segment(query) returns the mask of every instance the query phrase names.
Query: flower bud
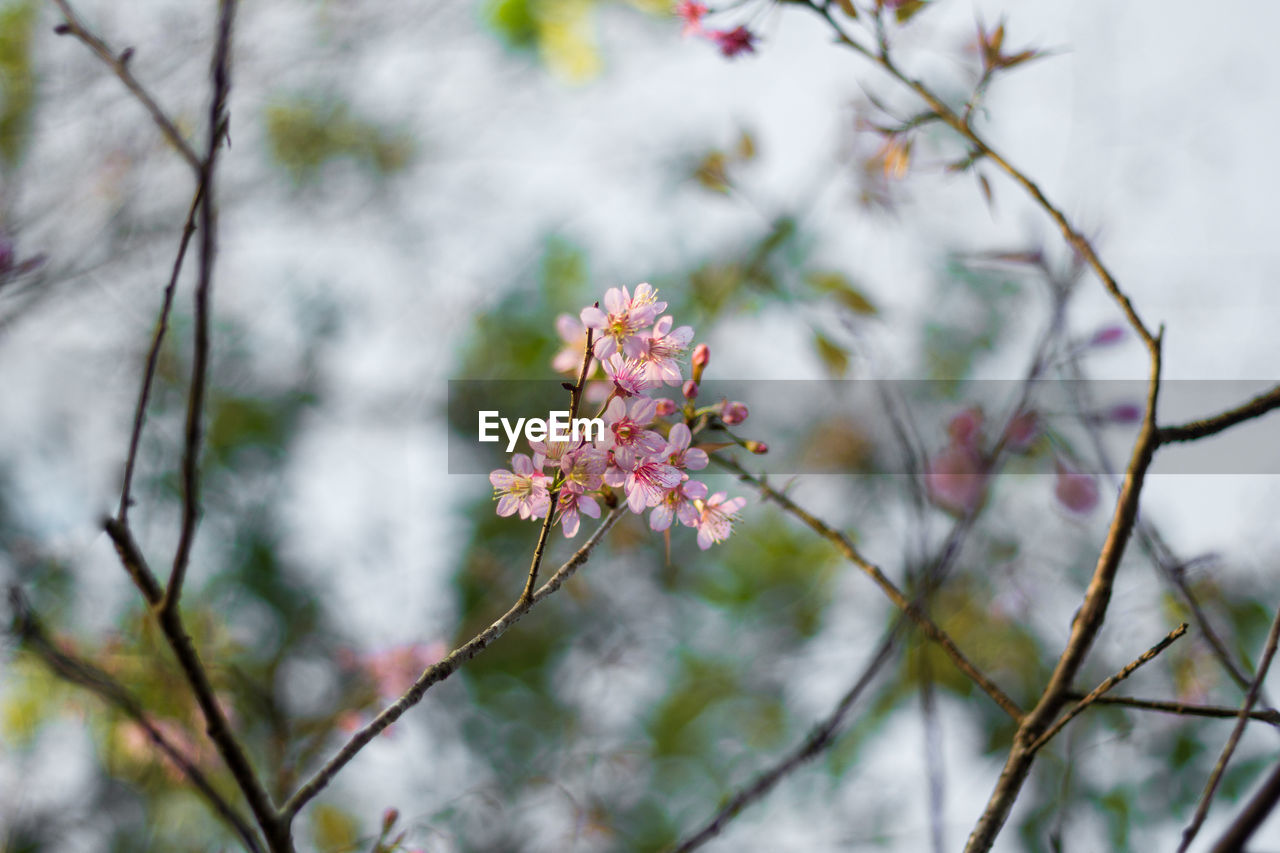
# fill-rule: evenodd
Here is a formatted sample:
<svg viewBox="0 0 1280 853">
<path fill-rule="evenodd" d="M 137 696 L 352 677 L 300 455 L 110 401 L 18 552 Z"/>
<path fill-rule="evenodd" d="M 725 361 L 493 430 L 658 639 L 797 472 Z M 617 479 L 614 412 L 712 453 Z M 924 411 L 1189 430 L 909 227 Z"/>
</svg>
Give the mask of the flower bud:
<svg viewBox="0 0 1280 853">
<path fill-rule="evenodd" d="M 704 343 L 700 343 L 693 350 L 691 359 L 693 379 L 694 382 L 700 382 L 705 368 L 709 363 L 710 357 L 709 347 Z"/>
<path fill-rule="evenodd" d="M 1020 413 L 1010 420 L 1005 434 L 1006 446 L 1011 452 L 1018 453 L 1026 452 L 1036 440 L 1041 431 L 1039 416 L 1034 410 L 1027 410 Z"/>
<path fill-rule="evenodd" d="M 674 414 L 677 410 L 677 406 L 672 400 L 665 398 L 658 398 L 656 401 L 656 415 L 659 417 L 666 417 Z"/>
<path fill-rule="evenodd" d="M 743 446 L 750 452 L 757 455 L 763 455 L 767 453 L 769 449 L 767 443 L 759 441 L 749 440 L 743 443 Z"/>
<path fill-rule="evenodd" d="M 1126 330 L 1123 326 L 1117 325 L 1100 328 L 1090 339 L 1089 345 L 1094 347 L 1103 346 L 1107 346 L 1118 343 L 1126 337 Z"/>
<path fill-rule="evenodd" d="M 1107 410 L 1105 417 L 1109 422 L 1120 424 L 1132 424 L 1140 422 L 1143 418 L 1143 411 L 1141 407 L 1132 403 L 1115 404 Z"/>
<path fill-rule="evenodd" d="M 682 393 L 687 400 L 694 400 L 698 396 L 699 388 L 697 382 L 694 380 L 687 380 L 682 387 Z"/>
<path fill-rule="evenodd" d="M 721 415 L 721 420 L 727 425 L 733 425 L 741 423 L 747 419 L 749 412 L 747 406 L 743 403 L 734 401 L 724 403 Z"/>
<path fill-rule="evenodd" d="M 1090 512 L 1099 502 L 1099 492 L 1097 484 L 1092 476 L 1074 470 L 1059 460 L 1056 464 L 1057 479 L 1055 485 L 1055 496 L 1062 505 L 1073 512 L 1083 514 Z"/>
<path fill-rule="evenodd" d="M 399 813 L 396 808 L 392 807 L 385 810 L 382 823 L 383 833 L 389 833 L 399 817 Z"/>
<path fill-rule="evenodd" d="M 4 234 L 0 233 L 0 275 L 7 273 L 13 266 L 15 259 L 15 250 L 13 244 Z"/>
</svg>

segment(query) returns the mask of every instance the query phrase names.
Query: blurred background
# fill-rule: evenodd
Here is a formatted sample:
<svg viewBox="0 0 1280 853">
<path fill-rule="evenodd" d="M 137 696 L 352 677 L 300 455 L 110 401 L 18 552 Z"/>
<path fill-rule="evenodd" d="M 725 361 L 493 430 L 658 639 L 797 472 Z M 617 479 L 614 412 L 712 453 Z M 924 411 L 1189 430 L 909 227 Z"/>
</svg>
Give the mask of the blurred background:
<svg viewBox="0 0 1280 853">
<path fill-rule="evenodd" d="M 1122 319 L 1094 279 L 1080 273 L 1046 218 L 990 167 L 950 170 L 966 150 L 935 126 L 912 132 L 908 159 L 871 126 L 910 117 L 921 105 L 833 39 L 821 19 L 785 4 L 747 4 L 710 21 L 757 32 L 757 51 L 727 60 L 654 1 L 541 0 L 429 3 L 258 0 L 238 15 L 229 140 L 219 167 L 220 234 L 202 518 L 185 605 L 189 627 L 273 795 L 289 791 L 428 664 L 500 615 L 520 591 L 537 527 L 495 515 L 486 476 L 451 472 L 449 445 L 475 428 L 448 416 L 449 379 L 553 379 L 557 314 L 575 314 L 610 288 L 649 280 L 713 353 L 708 378 L 740 381 L 753 415 L 739 432 L 794 455 L 813 447 L 831 473 L 776 478 L 794 498 L 843 529 L 904 588 L 928 578 L 948 542 L 960 544 L 928 606 L 966 651 L 1021 703 L 1034 699 L 1062 645 L 1100 544 L 1132 427 L 1124 413 L 1083 403 L 1040 410 L 1044 430 L 992 485 L 976 523 L 957 527 L 955 508 L 916 473 L 948 444 L 948 420 L 981 399 L 993 433 L 1040 347 L 1048 379 L 1143 380 L 1146 356 L 1135 340 L 1105 334 Z M 707 481 L 750 499 L 732 540 L 703 553 L 684 528 L 665 538 L 628 516 L 577 578 L 365 750 L 297 823 L 299 849 L 369 850 L 392 806 L 409 850 L 660 850 L 697 829 L 725 798 L 802 738 L 859 676 L 895 614 L 879 592 L 825 543 L 729 478 Z M 124 88 L 80 43 L 53 35 L 57 10 L 34 0 L 0 0 L 0 578 L 18 585 L 62 646 L 91 659 L 130 688 L 217 775 L 180 677 L 98 523 L 117 498 L 141 368 L 193 188 L 189 171 Z M 1160 411 L 1169 423 L 1219 411 L 1275 380 L 1276 164 L 1277 8 L 1249 3 L 1009 4 L 936 0 L 891 33 L 906 67 L 958 102 L 977 79 L 976 32 L 1006 16 L 1006 44 L 1048 53 L 994 82 L 978 115 L 980 128 L 1091 236 L 1149 325 L 1166 324 L 1165 376 L 1202 382 Z M 988 797 L 1013 734 L 1007 718 L 914 634 L 873 682 L 835 744 L 707 845 L 718 850 L 957 849 Z M 0 676 L 0 837 L 11 851 L 225 850 L 234 842 L 129 722 L 4 639 Z M 1275 605 L 1277 464 L 1253 466 L 1253 449 L 1274 448 L 1274 418 L 1213 440 L 1236 460 L 1218 473 L 1187 474 L 1196 450 L 1165 450 L 1143 495 L 1156 544 L 1129 549 L 1085 691 L 1186 619 L 1189 589 L 1238 661 L 1255 660 Z M 1041 758 L 998 849 L 1165 849 L 1175 844 L 1232 724 L 1106 707 L 1083 714 Z M 202 139 L 215 4 L 84 2 L 76 10 L 114 48 L 134 47 L 131 68 L 191 139 Z M 176 545 L 194 265 L 189 258 L 160 365 L 135 488 L 134 529 L 158 568 Z M 1242 697 L 1196 630 L 1125 685 L 1134 695 L 1236 707 Z M 854 407 L 819 417 L 772 399 L 777 385 L 824 379 L 932 380 L 927 402 L 887 383 L 898 429 L 881 430 Z M 1249 730 L 1201 838 L 1208 842 L 1274 761 L 1273 733 Z M 1101 501 L 1072 505 L 1056 492 L 1059 462 L 1096 474 Z M 573 552 L 556 533 L 549 565 Z M 564 407 L 537 397 L 512 406 Z"/>
</svg>

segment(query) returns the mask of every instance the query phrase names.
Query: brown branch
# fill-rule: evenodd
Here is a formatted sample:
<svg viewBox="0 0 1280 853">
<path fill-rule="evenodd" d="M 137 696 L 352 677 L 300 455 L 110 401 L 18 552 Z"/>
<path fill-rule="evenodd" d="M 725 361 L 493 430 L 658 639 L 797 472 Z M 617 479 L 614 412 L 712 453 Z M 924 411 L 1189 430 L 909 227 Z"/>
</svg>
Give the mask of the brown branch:
<svg viewBox="0 0 1280 853">
<path fill-rule="evenodd" d="M 195 221 L 204 191 L 203 179 L 198 185 L 182 230 L 178 251 L 174 261 L 169 281 L 164 291 L 162 304 L 146 360 L 142 384 L 137 401 L 126 462 L 120 501 L 116 518 L 122 525 L 127 523 L 128 510 L 131 504 L 131 488 L 144 421 L 157 366 L 160 351 L 167 328 L 177 282 L 191 238 L 195 231 Z"/>
<path fill-rule="evenodd" d="M 129 69 L 130 49 L 118 53 L 107 45 L 103 40 L 88 30 L 74 12 L 67 0 L 53 0 L 66 20 L 55 30 L 60 34 L 71 35 L 86 45 L 103 63 L 107 65 L 148 112 L 167 140 L 179 153 L 192 169 L 198 173 L 202 171 L 203 164 L 189 143 L 184 139 L 174 123 L 148 92 L 137 80 Z"/>
<path fill-rule="evenodd" d="M 207 733 L 244 795 L 259 825 L 264 831 L 273 850 L 291 849 L 279 845 L 278 829 L 282 826 L 269 797 L 259 781 L 241 745 L 235 736 L 215 693 L 203 663 L 184 625 L 178 608 L 163 609 L 163 592 L 128 527 L 108 518 L 103 525 L 114 542 L 121 560 L 147 599 L 163 633 L 180 666 L 205 719 Z"/>
<path fill-rule="evenodd" d="M 521 601 L 529 601 L 534 593 L 538 573 L 558 507 L 558 501 L 562 483 L 550 489 L 547 514 L 541 527 L 524 588 L 521 594 Z M 571 407 L 569 417 L 570 425 L 577 416 L 585 384 L 593 358 L 592 345 L 593 329 L 588 328 L 586 334 L 585 353 L 578 380 L 571 390 Z"/>
<path fill-rule="evenodd" d="M 1191 822 L 1184 831 L 1177 853 L 1186 851 L 1203 824 L 1220 781 L 1243 733 L 1263 682 L 1270 667 L 1280 640 L 1280 608 L 1272 621 L 1255 677 L 1247 695 L 1238 713 L 1238 718 L 1211 774 Z"/>
<path fill-rule="evenodd" d="M 199 227 L 200 235 L 198 279 L 195 294 L 195 334 L 191 386 L 189 390 L 182 469 L 183 496 L 181 531 L 161 610 L 171 611 L 180 599 L 199 513 L 199 463 L 209 350 L 210 294 L 216 249 L 217 221 L 213 178 L 219 149 L 226 132 L 226 102 L 230 87 L 230 47 L 236 0 L 220 0 L 217 37 L 212 66 L 213 89 L 209 113 L 207 151 L 200 173 L 203 196 L 200 203 Z"/>
<path fill-rule="evenodd" d="M 340 770 L 379 734 L 420 701 L 430 687 L 446 679 L 468 661 L 477 656 L 515 624 L 536 604 L 557 591 L 589 558 L 592 551 L 621 517 L 625 506 L 611 511 L 592 535 L 533 595 L 527 598 L 522 595 L 499 619 L 435 664 L 427 668 L 401 697 L 380 712 L 373 720 L 358 731 L 339 749 L 337 753 L 290 797 L 281 808 L 281 822 L 287 825 L 303 806 L 323 790 Z"/>
<path fill-rule="evenodd" d="M 1237 853 L 1243 849 L 1246 842 L 1275 808 L 1280 799 L 1280 764 L 1277 764 L 1259 789 L 1232 823 L 1222 835 L 1212 849 L 1212 853 Z"/>
<path fill-rule="evenodd" d="M 126 716 L 142 729 L 155 746 L 177 766 L 196 790 L 241 839 L 248 850 L 261 853 L 262 847 L 252 828 L 216 790 L 198 766 L 162 733 L 143 710 L 141 703 L 128 692 L 125 687 L 103 670 L 58 648 L 48 637 L 43 627 L 16 585 L 10 588 L 10 600 L 14 615 L 13 631 L 26 648 L 42 660 L 53 673 L 64 680 L 90 691 Z"/>
<path fill-rule="evenodd" d="M 1108 705 L 1167 713 L 1176 715 L 1223 719 L 1227 718 L 1236 719 L 1240 713 L 1238 708 L 1223 706 L 1212 706 L 1162 700 L 1150 700 L 1131 697 L 1118 697 L 1102 696 L 1092 700 L 1094 705 Z M 1248 718 L 1280 727 L 1280 712 L 1273 709 L 1249 711 Z M 1066 698 L 1070 700 L 1078 700 L 1084 698 L 1085 694 L 1075 691 L 1069 691 Z"/>
<path fill-rule="evenodd" d="M 1035 752 L 1040 749 L 1069 723 L 1073 719 L 1139 668 L 1154 658 L 1175 641 L 1186 633 L 1188 627 L 1187 623 L 1182 623 L 1158 643 L 1122 669 L 1099 684 L 1095 689 L 1085 696 L 1037 739 L 1031 744 L 1030 749 Z"/>
<path fill-rule="evenodd" d="M 956 667 L 980 688 L 1015 721 L 1022 720 L 1023 712 L 1009 696 L 964 655 L 952 638 L 927 615 L 916 603 L 912 601 L 874 564 L 861 555 L 846 536 L 799 506 L 784 494 L 775 490 L 762 480 L 753 476 L 732 459 L 712 453 L 710 458 L 723 467 L 737 474 L 739 480 L 755 487 L 763 497 L 773 501 L 831 543 L 851 562 L 871 578 L 897 608 L 917 625 L 926 636 L 941 647 Z"/>
<path fill-rule="evenodd" d="M 877 651 L 853 685 L 841 698 L 829 715 L 813 727 L 801 743 L 767 770 L 762 772 L 730 798 L 698 831 L 672 848 L 672 853 L 687 853 L 698 848 L 718 835 L 730 821 L 746 808 L 763 798 L 784 778 L 805 762 L 817 756 L 833 742 L 852 706 L 869 685 L 877 673 L 889 659 L 904 621 L 899 618 L 881 643 Z"/>
<path fill-rule="evenodd" d="M 1214 416 L 1177 426 L 1163 427 L 1159 430 L 1158 438 L 1161 443 L 1188 442 L 1208 437 L 1245 421 L 1259 417 L 1275 409 L 1280 407 L 1280 384 L 1270 390 L 1235 408 Z"/>
</svg>

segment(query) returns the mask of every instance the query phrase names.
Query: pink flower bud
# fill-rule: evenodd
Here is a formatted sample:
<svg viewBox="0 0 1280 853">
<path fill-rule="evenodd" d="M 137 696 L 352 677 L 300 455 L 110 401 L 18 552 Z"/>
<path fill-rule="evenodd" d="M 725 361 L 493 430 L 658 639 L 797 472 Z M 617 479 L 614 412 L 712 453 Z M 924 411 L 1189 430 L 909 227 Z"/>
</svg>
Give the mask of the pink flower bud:
<svg viewBox="0 0 1280 853">
<path fill-rule="evenodd" d="M 693 380 L 688 380 L 683 384 L 682 389 L 683 396 L 689 400 L 693 400 L 697 398 L 699 389 L 697 383 Z"/>
<path fill-rule="evenodd" d="M 692 353 L 692 365 L 696 368 L 705 368 L 709 363 L 710 356 L 708 344 L 700 343 L 694 349 Z"/>
<path fill-rule="evenodd" d="M 1062 505 L 1073 512 L 1083 514 L 1090 512 L 1098 504 L 1099 494 L 1097 484 L 1092 476 L 1075 471 L 1060 461 L 1056 461 L 1057 479 L 1055 486 L 1055 496 Z"/>
<path fill-rule="evenodd" d="M 948 424 L 947 431 L 955 444 L 970 449 L 976 449 L 983 420 L 983 413 L 979 407 L 971 407 L 954 416 Z"/>
<path fill-rule="evenodd" d="M 757 455 L 762 455 L 767 454 L 769 449 L 767 443 L 759 441 L 749 440 L 744 442 L 744 447 L 750 452 Z"/>
<path fill-rule="evenodd" d="M 677 406 L 672 400 L 665 398 L 658 398 L 656 401 L 656 415 L 659 417 L 666 417 L 674 414 L 677 410 Z"/>
<path fill-rule="evenodd" d="M 1011 452 L 1022 453 L 1029 449 L 1041 432 L 1039 416 L 1035 411 L 1023 411 L 1011 419 L 1006 431 L 1006 446 Z"/>
<path fill-rule="evenodd" d="M 1107 410 L 1105 417 L 1109 422 L 1120 424 L 1132 424 L 1140 422 L 1143 418 L 1143 408 L 1133 403 L 1121 403 L 1113 406 Z"/>
<path fill-rule="evenodd" d="M 396 808 L 392 807 L 385 810 L 382 821 L 382 829 L 384 834 L 390 832 L 392 828 L 399 818 L 399 813 Z"/>
<path fill-rule="evenodd" d="M 0 233 L 0 275 L 7 273 L 13 266 L 15 259 L 15 250 L 12 242 L 4 235 Z"/>
<path fill-rule="evenodd" d="M 1094 334 L 1090 340 L 1089 345 L 1095 347 L 1112 345 L 1120 342 L 1126 337 L 1127 333 L 1125 327 L 1118 325 L 1112 325 L 1100 329 Z"/>
<path fill-rule="evenodd" d="M 975 512 L 985 497 L 987 479 L 983 464 L 974 449 L 953 443 L 928 461 L 925 476 L 926 491 L 931 501 L 951 513 L 962 516 Z"/>
<path fill-rule="evenodd" d="M 744 403 L 736 402 L 726 402 L 723 406 L 721 417 L 722 421 L 727 425 L 733 425 L 741 423 L 747 419 L 749 415 L 748 407 Z"/>
</svg>

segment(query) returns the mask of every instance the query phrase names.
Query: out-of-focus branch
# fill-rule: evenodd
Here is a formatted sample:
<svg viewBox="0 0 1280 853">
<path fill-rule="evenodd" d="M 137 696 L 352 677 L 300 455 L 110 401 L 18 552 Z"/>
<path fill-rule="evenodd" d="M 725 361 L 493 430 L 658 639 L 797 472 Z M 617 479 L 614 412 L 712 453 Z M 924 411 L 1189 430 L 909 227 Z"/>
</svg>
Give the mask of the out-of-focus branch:
<svg viewBox="0 0 1280 853">
<path fill-rule="evenodd" d="M 1246 842 L 1275 808 L 1280 799 L 1280 764 L 1277 764 L 1258 791 L 1250 800 L 1212 848 L 1212 853 L 1237 853 L 1243 849 Z"/>
<path fill-rule="evenodd" d="M 1241 423 L 1261 416 L 1280 407 L 1280 384 L 1270 390 L 1237 407 L 1212 417 L 1177 426 L 1163 427 L 1157 432 L 1160 443 L 1188 442 L 1210 436 Z"/>
<path fill-rule="evenodd" d="M 261 853 L 262 848 L 259 840 L 248 822 L 232 808 L 213 786 L 200 768 L 161 731 L 144 711 L 141 704 L 115 679 L 100 668 L 59 649 L 48 637 L 42 625 L 16 585 L 10 588 L 10 601 L 14 616 L 13 631 L 25 648 L 41 659 L 54 674 L 66 681 L 88 690 L 125 715 L 144 731 L 155 747 L 174 763 L 218 816 L 224 820 L 241 839 L 250 852 Z"/>
<path fill-rule="evenodd" d="M 191 238 L 195 231 L 195 220 L 201 205 L 205 186 L 203 180 L 198 185 L 189 212 L 185 221 L 169 281 L 164 291 L 162 303 L 145 363 L 143 379 L 137 402 L 125 467 L 121 496 L 116 519 L 122 525 L 127 523 L 128 512 L 131 502 L 131 487 L 147 408 L 158 362 L 159 354 L 167 329 L 177 283 Z"/>
<path fill-rule="evenodd" d="M 536 544 L 525 586 L 521 595 L 521 601 L 529 601 L 534 593 L 538 573 L 544 554 L 545 548 L 558 508 L 558 502 L 561 486 L 557 485 L 549 491 L 548 511 L 541 527 L 538 540 Z M 578 380 L 571 389 L 571 407 L 569 416 L 570 424 L 577 417 L 585 384 L 593 359 L 593 337 L 594 329 L 587 328 L 584 357 Z"/>
<path fill-rule="evenodd" d="M 1041 748 L 1068 724 L 1076 716 L 1101 698 L 1118 684 L 1126 679 L 1136 670 L 1154 658 L 1175 641 L 1186 633 L 1188 627 L 1186 623 L 1182 623 L 1157 644 L 1119 671 L 1106 679 L 1085 696 L 1037 739 L 1030 747 L 1033 751 Z"/>
<path fill-rule="evenodd" d="M 179 153 L 191 168 L 198 173 L 204 168 L 202 162 L 188 142 L 184 139 L 174 123 L 149 93 L 134 76 L 129 67 L 132 49 L 117 53 L 85 26 L 75 13 L 67 0 L 53 0 L 66 21 L 56 28 L 55 32 L 72 36 L 86 45 L 102 62 L 108 66 L 147 111 L 166 139 Z"/>
<path fill-rule="evenodd" d="M 1093 705 L 1108 705 L 1180 715 L 1222 719 L 1227 718 L 1236 719 L 1239 715 L 1239 709 L 1225 706 L 1212 706 L 1163 700 L 1151 700 L 1132 697 L 1121 697 L 1101 696 L 1093 700 Z M 1280 727 L 1280 712 L 1272 709 L 1249 711 L 1248 718 Z M 1084 698 L 1085 694 L 1075 691 L 1067 693 L 1068 700 L 1079 700 Z"/>
<path fill-rule="evenodd" d="M 192 375 L 188 398 L 182 471 L 183 494 L 182 507 L 182 524 L 172 569 L 160 610 L 167 612 L 176 607 L 181 595 L 199 513 L 199 461 L 209 356 L 210 294 L 216 249 L 217 227 L 214 176 L 218 153 L 227 131 L 226 103 L 230 87 L 230 50 L 236 0 L 220 0 L 216 40 L 212 65 L 212 87 L 206 155 L 200 173 L 200 183 L 203 193 L 199 206 L 199 269 L 195 295 L 195 324 Z"/>
<path fill-rule="evenodd" d="M 287 825 L 300 809 L 324 789 L 339 771 L 371 741 L 421 700 L 429 688 L 449 677 L 465 663 L 483 652 L 489 645 L 500 637 L 538 603 L 555 592 L 587 562 L 593 550 L 621 517 L 625 506 L 611 511 L 573 556 L 567 561 L 530 597 L 521 596 L 514 605 L 495 622 L 435 664 L 427 668 L 401 697 L 383 710 L 369 723 L 354 734 L 338 752 L 290 797 L 281 808 L 281 821 Z"/>
<path fill-rule="evenodd" d="M 1205 787 L 1192 820 L 1184 832 L 1177 853 L 1185 853 L 1203 824 L 1220 781 L 1243 733 L 1263 682 L 1269 670 L 1280 640 L 1280 608 L 1272 621 L 1255 677 L 1248 693 L 1238 713 L 1238 718 Z"/>
<path fill-rule="evenodd" d="M 897 619 L 874 655 L 850 689 L 843 695 L 829 715 L 813 727 L 810 732 L 800 744 L 738 791 L 697 831 L 672 849 L 672 853 L 689 853 L 717 836 L 730 821 L 746 808 L 764 797 L 784 778 L 805 762 L 817 756 L 833 742 L 852 706 L 870 684 L 878 672 L 892 656 L 892 652 L 905 617 Z"/>
<path fill-rule="evenodd" d="M 1015 721 L 1022 720 L 1023 712 L 1010 697 L 963 654 L 952 638 L 911 600 L 874 564 L 861 555 L 846 536 L 799 506 L 784 494 L 775 490 L 762 480 L 752 475 L 734 460 L 713 453 L 710 458 L 721 466 L 737 474 L 739 480 L 753 486 L 765 498 L 773 501 L 831 543 L 851 562 L 869 576 L 899 610 L 914 622 L 926 636 L 940 646 L 959 670 L 969 678 Z"/>
</svg>

